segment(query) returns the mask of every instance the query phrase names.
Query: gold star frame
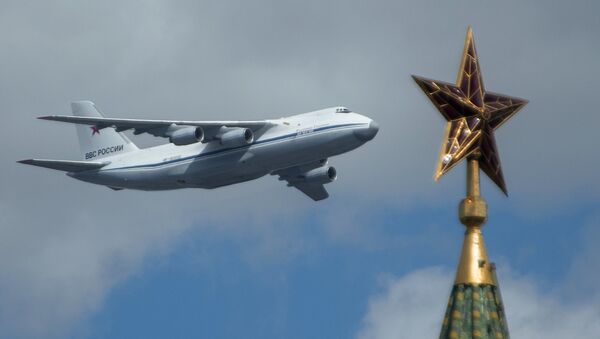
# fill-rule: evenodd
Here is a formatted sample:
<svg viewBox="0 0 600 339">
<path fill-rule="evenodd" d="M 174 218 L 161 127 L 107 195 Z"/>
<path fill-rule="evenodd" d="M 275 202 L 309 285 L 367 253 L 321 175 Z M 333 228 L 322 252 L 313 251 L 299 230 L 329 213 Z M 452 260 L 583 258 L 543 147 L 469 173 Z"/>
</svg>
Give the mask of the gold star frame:
<svg viewBox="0 0 600 339">
<path fill-rule="evenodd" d="M 415 81 L 444 117 L 447 123 L 439 157 L 434 176 L 436 181 L 463 159 L 470 156 L 477 156 L 481 168 L 500 189 L 507 195 L 507 191 L 494 135 L 494 131 L 527 104 L 527 100 L 485 91 L 483 83 L 473 37 L 472 29 L 468 27 L 465 44 L 456 84 L 452 84 L 413 75 Z"/>
</svg>

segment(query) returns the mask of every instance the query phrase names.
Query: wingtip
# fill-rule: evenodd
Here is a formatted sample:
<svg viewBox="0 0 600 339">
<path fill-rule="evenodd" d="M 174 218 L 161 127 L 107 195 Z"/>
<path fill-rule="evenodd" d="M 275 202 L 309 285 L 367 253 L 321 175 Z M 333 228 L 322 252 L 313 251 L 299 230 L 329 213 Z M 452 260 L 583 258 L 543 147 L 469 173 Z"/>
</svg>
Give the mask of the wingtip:
<svg viewBox="0 0 600 339">
<path fill-rule="evenodd" d="M 37 117 L 37 119 L 44 120 L 51 120 L 52 118 L 53 117 L 49 115 L 47 116 L 41 116 Z"/>
<path fill-rule="evenodd" d="M 17 163 L 26 164 L 31 164 L 33 161 L 33 159 L 23 159 L 25 160 L 21 160 L 17 161 Z"/>
</svg>

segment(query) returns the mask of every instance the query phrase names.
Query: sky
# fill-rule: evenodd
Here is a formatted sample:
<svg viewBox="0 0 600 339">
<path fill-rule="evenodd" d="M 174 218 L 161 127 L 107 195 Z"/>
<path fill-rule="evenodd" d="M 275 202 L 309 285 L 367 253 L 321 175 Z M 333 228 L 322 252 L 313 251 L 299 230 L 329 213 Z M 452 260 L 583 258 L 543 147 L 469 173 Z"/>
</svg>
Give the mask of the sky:
<svg viewBox="0 0 600 339">
<path fill-rule="evenodd" d="M 445 121 L 409 77 L 413 74 L 454 82 L 467 26 L 473 26 L 484 82 L 488 90 L 529 99 L 530 103 L 495 134 L 510 197 L 506 197 L 483 176 L 482 192 L 489 205 L 489 219 L 484 231 L 489 256 L 496 262 L 512 338 L 600 337 L 600 198 L 597 81 L 600 77 L 600 4 L 594 0 L 558 1 L 475 0 L 437 1 L 274 1 L 0 1 L 0 104 L 3 121 L 0 161 L 0 338 L 189 338 L 424 338 L 438 335 L 464 232 L 457 219 L 457 206 L 464 193 L 464 163 L 435 183 L 432 178 Z M 115 191 L 73 180 L 61 173 L 15 163 L 26 158 L 80 159 L 74 127 L 35 119 L 39 115 L 70 113 L 70 101 L 91 99 L 108 117 L 204 120 L 235 120 L 275 118 L 341 104 L 372 118 L 381 126 L 376 138 L 358 150 L 329 160 L 338 170 L 338 181 L 329 185 L 330 199 L 316 203 L 271 177 L 215 190 L 183 190 L 163 192 Z M 134 142 L 147 147 L 162 142 L 148 137 L 135 137 Z"/>
</svg>

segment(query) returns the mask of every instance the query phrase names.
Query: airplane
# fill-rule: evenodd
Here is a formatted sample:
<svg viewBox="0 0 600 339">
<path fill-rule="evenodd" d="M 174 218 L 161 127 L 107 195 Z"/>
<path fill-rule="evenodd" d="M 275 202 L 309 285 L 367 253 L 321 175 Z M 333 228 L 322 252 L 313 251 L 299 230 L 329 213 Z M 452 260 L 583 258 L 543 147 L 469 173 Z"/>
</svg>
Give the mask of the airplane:
<svg viewBox="0 0 600 339">
<path fill-rule="evenodd" d="M 188 121 L 104 118 L 91 100 L 71 102 L 72 115 L 55 115 L 38 117 L 42 119 L 76 124 L 83 161 L 38 159 L 29 159 L 18 162 L 63 171 L 69 176 L 82 181 L 106 186 L 114 190 L 132 189 L 149 191 L 188 188 L 200 188 L 211 189 L 257 179 L 268 174 L 276 175 L 290 187 L 295 187 L 317 202 L 330 196 L 323 185 L 337 179 L 337 170 L 328 164 L 328 158 L 353 150 L 373 139 L 379 130 L 378 124 L 370 118 L 351 111 L 344 107 L 334 107 L 278 119 L 254 121 Z M 140 150 L 123 132 L 132 129 L 134 135 L 145 133 L 158 137 L 168 138 L 169 143 Z"/>
</svg>

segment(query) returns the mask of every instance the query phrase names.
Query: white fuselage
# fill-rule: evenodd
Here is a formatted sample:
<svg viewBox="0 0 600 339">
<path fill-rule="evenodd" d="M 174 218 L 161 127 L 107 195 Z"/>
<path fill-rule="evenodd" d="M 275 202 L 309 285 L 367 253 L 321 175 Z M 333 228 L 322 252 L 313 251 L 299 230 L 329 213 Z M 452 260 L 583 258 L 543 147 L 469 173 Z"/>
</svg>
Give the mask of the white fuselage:
<svg viewBox="0 0 600 339">
<path fill-rule="evenodd" d="M 114 188 L 120 188 L 144 190 L 163 190 L 192 187 L 201 188 L 214 188 L 255 179 L 278 170 L 314 162 L 355 149 L 374 137 L 379 127 L 370 119 L 357 113 L 339 113 L 333 108 L 268 121 L 274 125 L 256 131 L 254 140 L 251 144 L 235 147 L 225 147 L 218 141 L 180 146 L 167 144 L 104 158 L 101 160 L 111 162 L 99 170 L 68 174 L 77 179 Z"/>
</svg>

